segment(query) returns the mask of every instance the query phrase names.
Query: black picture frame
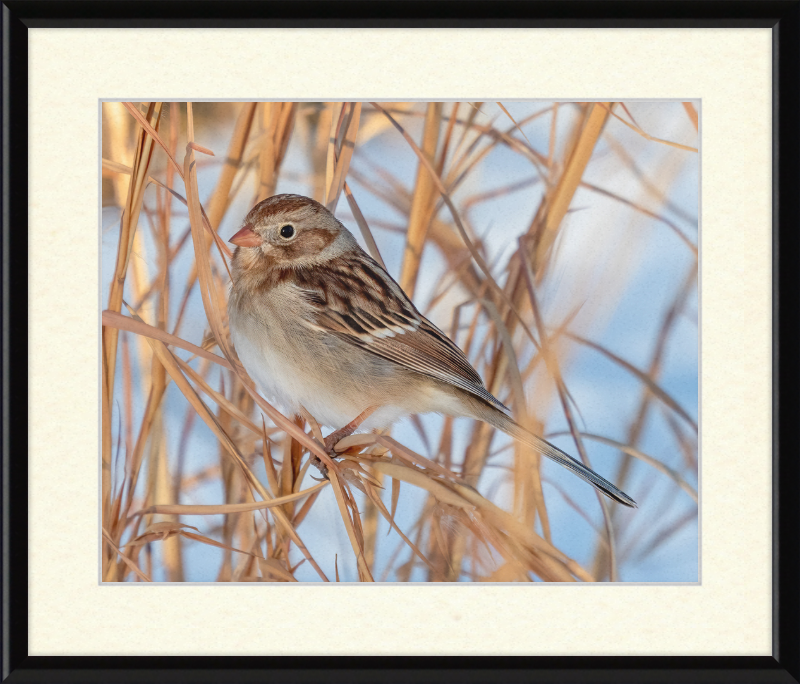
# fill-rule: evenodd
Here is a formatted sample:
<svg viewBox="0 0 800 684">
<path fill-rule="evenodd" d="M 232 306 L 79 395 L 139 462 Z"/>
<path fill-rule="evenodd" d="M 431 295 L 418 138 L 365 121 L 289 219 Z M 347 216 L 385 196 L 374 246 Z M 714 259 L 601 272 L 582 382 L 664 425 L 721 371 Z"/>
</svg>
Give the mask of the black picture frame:
<svg viewBox="0 0 800 684">
<path fill-rule="evenodd" d="M 298 682 L 302 681 L 347 682 L 453 681 L 462 682 L 800 682 L 800 451 L 796 423 L 800 414 L 797 344 L 790 330 L 800 311 L 799 258 L 800 248 L 800 0 L 762 1 L 697 0 L 693 1 L 602 0 L 490 2 L 335 2 L 157 1 L 121 2 L 31 0 L 2 2 L 2 250 L 2 423 L 2 681 L 12 682 Z M 27 622 L 28 595 L 27 454 L 27 216 L 28 97 L 27 32 L 29 27 L 115 27 L 164 27 L 319 26 L 498 27 L 765 27 L 773 31 L 773 565 L 773 653 L 762 657 L 208 657 L 44 657 L 28 655 Z"/>
</svg>

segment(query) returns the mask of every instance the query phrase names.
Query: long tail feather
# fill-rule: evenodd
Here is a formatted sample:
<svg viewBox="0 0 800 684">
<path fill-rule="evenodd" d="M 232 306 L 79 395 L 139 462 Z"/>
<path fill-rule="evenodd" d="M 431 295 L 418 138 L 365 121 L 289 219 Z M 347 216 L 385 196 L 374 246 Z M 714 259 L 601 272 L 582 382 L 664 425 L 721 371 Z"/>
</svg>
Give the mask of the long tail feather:
<svg viewBox="0 0 800 684">
<path fill-rule="evenodd" d="M 637 504 L 633 499 L 595 472 L 548 442 L 530 432 L 500 411 L 487 406 L 483 412 L 482 419 L 513 437 L 532 447 L 545 456 L 566 468 L 590 484 L 610 498 L 628 507 L 636 508 Z"/>
</svg>

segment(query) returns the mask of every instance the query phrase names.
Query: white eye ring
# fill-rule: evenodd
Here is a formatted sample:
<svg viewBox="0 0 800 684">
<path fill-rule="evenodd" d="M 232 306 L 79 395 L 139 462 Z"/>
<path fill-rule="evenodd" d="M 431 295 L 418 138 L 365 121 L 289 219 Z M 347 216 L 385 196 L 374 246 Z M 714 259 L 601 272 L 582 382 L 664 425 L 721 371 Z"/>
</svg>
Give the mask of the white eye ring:
<svg viewBox="0 0 800 684">
<path fill-rule="evenodd" d="M 290 224 L 286 224 L 279 229 L 279 234 L 282 239 L 288 240 L 294 237 L 296 233 L 295 228 Z"/>
</svg>

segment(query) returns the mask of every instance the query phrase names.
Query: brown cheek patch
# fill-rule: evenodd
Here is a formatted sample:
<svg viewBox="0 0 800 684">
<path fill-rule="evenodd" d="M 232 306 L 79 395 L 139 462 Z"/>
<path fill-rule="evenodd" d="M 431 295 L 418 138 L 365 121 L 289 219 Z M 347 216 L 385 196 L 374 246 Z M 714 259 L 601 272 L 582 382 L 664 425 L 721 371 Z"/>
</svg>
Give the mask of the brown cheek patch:
<svg viewBox="0 0 800 684">
<path fill-rule="evenodd" d="M 317 253 L 322 251 L 336 239 L 336 234 L 328 230 L 322 229 L 315 229 L 310 231 L 306 231 L 304 235 L 300 238 L 303 242 L 307 243 L 310 248 L 311 253 Z"/>
<path fill-rule="evenodd" d="M 282 248 L 288 259 L 297 259 L 318 254 L 335 240 L 336 236 L 333 232 L 323 229 L 304 230 L 295 241 Z"/>
</svg>

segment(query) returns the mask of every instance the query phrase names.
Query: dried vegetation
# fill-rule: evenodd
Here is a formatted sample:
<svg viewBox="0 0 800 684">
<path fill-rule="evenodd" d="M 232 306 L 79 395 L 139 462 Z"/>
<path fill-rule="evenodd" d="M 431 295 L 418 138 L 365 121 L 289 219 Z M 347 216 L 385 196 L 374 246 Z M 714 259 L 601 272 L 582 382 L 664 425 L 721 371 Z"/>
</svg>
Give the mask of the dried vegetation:
<svg viewBox="0 0 800 684">
<path fill-rule="evenodd" d="M 107 261 L 107 305 L 102 314 L 102 575 L 105 581 L 211 581 L 385 580 L 396 581 L 590 581 L 619 579 L 626 564 L 653 554 L 697 518 L 697 402 L 685 406 L 662 385 L 661 376 L 679 320 L 696 318 L 697 220 L 669 207 L 668 190 L 682 164 L 697 164 L 695 147 L 648 133 L 622 103 L 492 103 L 105 103 L 103 115 L 104 205 L 118 208 L 111 235 L 117 237 L 114 259 Z M 518 421 L 550 439 L 569 438 L 562 446 L 587 463 L 599 444 L 607 461 L 590 464 L 640 501 L 640 511 L 626 512 L 583 485 L 578 498 L 555 480 L 543 480 L 539 455 L 496 435 L 488 425 L 412 418 L 417 448 L 387 434 L 357 434 L 340 441 L 335 462 L 321 449 L 322 433 L 311 417 L 284 416 L 256 391 L 231 346 L 225 319 L 229 252 L 226 242 L 247 206 L 280 190 L 285 176 L 292 186 L 324 203 L 359 234 L 366 248 L 382 263 L 388 244 L 404 243 L 395 276 L 409 294 L 424 294 L 426 312 L 459 343 L 495 395 L 511 406 Z M 598 339 L 623 294 L 625 282 L 609 288 L 604 310 L 554 309 L 546 298 L 560 278 L 559 251 L 578 189 L 613 203 L 634 232 L 670 233 L 685 253 L 685 278 L 669 285 L 671 301 L 648 343 L 648 362 L 637 365 Z M 614 425 L 586 428 L 568 383 L 570 366 L 585 353 L 636 383 L 635 397 L 624 400 Z M 529 211 L 528 224 L 509 249 L 492 249 L 483 237 L 490 226 L 475 216 L 483 205 L 500 202 Z M 560 521 L 592 530 L 582 565 L 560 549 L 550 512 L 555 500 Z M 587 172 L 598 159 L 618 166 L 633 179 L 627 195 L 602 186 Z M 671 438 L 654 454 L 642 447 L 648 420 L 658 419 Z M 193 434 L 218 441 L 217 463 L 194 461 Z M 323 559 L 302 541 L 305 535 L 346 541 Z M 187 319 L 196 300 L 202 301 L 204 336 L 189 340 Z M 312 484 L 309 454 L 315 454 L 327 465 L 331 480 Z M 309 167 L 305 175 L 283 170 L 290 145 Z M 498 173 L 494 159 L 510 159 L 527 173 Z M 547 127 L 542 150 L 527 139 L 533 124 Z M 697 113 L 690 102 L 675 111 L 697 129 Z M 327 501 L 339 518 L 310 515 Z M 199 544 L 218 550 L 211 557 L 188 553 Z M 197 174 L 213 179 L 201 197 Z M 423 279 L 426 252 L 437 255 Z M 562 434 L 547 431 L 550 422 L 563 426 Z M 328 529 L 308 529 L 307 517 Z M 619 267 L 621 281 L 631 270 Z"/>
</svg>

